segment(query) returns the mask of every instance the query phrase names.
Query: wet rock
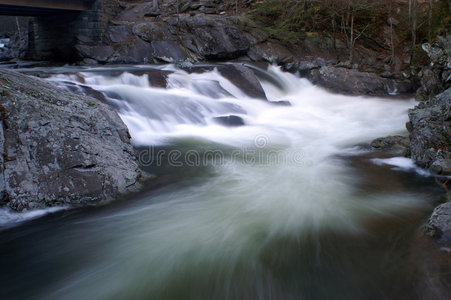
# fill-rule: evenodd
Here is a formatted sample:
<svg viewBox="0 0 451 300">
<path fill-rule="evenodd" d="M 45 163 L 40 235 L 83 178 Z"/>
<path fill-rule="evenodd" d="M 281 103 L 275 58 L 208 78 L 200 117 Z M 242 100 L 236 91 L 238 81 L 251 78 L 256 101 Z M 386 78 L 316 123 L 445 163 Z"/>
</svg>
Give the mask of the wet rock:
<svg viewBox="0 0 451 300">
<path fill-rule="evenodd" d="M 398 93 L 414 93 L 414 86 L 412 82 L 408 80 L 397 81 L 392 79 L 383 78 L 374 73 L 360 72 L 354 69 L 340 68 L 327 66 L 317 69 L 313 69 L 308 77 L 310 81 L 327 89 L 332 92 L 354 95 L 381 95 L 383 96 Z"/>
<path fill-rule="evenodd" d="M 0 162 L 3 171 L 0 175 L 0 183 L 2 199 L 7 206 L 16 211 L 53 206 L 70 205 L 77 206 L 102 204 L 114 200 L 120 195 L 137 189 L 140 185 L 139 181 L 142 175 L 137 162 L 127 129 L 117 114 L 108 106 L 91 97 L 75 95 L 40 79 L 5 70 L 0 70 L 0 86 L 1 90 L 0 109 L 1 114 L 0 141 L 2 152 Z"/>
<path fill-rule="evenodd" d="M 305 61 L 301 61 L 299 64 L 297 69 L 300 75 L 304 77 L 307 77 L 309 74 L 310 76 L 311 71 L 315 69 L 319 69 L 321 66 L 314 62 Z"/>
<path fill-rule="evenodd" d="M 179 61 L 184 61 L 189 57 L 185 51 L 181 48 L 177 42 L 173 41 L 156 41 L 151 43 L 153 50 L 153 56 L 157 59 L 161 61 L 171 63 Z"/>
<path fill-rule="evenodd" d="M 400 136 L 388 136 L 390 137 L 378 138 L 371 142 L 370 147 L 374 150 L 381 151 L 388 154 L 395 156 L 402 156 L 406 157 L 409 156 L 409 146 L 410 142 L 408 137 Z"/>
<path fill-rule="evenodd" d="M 421 167 L 429 169 L 432 173 L 447 175 L 451 175 L 451 87 L 444 92 L 427 101 L 421 102 L 418 106 L 413 109 L 409 110 L 409 117 L 410 121 L 407 126 L 410 132 L 410 140 L 411 158 Z"/>
<path fill-rule="evenodd" d="M 241 117 L 233 115 L 229 115 L 231 116 L 222 116 L 213 118 L 216 122 L 222 125 L 233 127 L 243 126 L 245 125 L 244 121 Z"/>
<path fill-rule="evenodd" d="M 84 45 L 76 45 L 75 47 L 81 59 L 89 58 L 97 61 L 103 63 L 107 62 L 114 52 L 114 48 L 111 46 L 104 46 L 98 45 L 94 46 Z"/>
<path fill-rule="evenodd" d="M 295 61 L 294 56 L 292 52 L 284 46 L 279 43 L 269 41 L 267 42 L 258 44 L 251 47 L 247 55 L 254 61 L 266 61 L 272 63 L 289 63 Z"/>
<path fill-rule="evenodd" d="M 222 65 L 217 68 L 220 73 L 249 96 L 255 98 L 266 99 L 266 95 L 261 85 L 253 71 L 242 64 L 229 64 L 227 65 Z"/>
<path fill-rule="evenodd" d="M 444 243 L 451 243 L 451 192 L 447 193 L 448 202 L 442 204 L 435 208 L 431 216 L 425 229 L 425 234 L 435 239 L 439 242 Z"/>
<path fill-rule="evenodd" d="M 272 104 L 279 106 L 292 106 L 291 102 L 286 100 L 281 100 L 279 101 L 268 101 Z"/>
</svg>

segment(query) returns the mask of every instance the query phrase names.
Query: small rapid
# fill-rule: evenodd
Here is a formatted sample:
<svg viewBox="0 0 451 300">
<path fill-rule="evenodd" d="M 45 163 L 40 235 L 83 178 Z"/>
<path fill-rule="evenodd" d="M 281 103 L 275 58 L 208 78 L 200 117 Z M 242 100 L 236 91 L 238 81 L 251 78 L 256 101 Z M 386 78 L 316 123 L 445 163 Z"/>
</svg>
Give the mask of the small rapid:
<svg viewBox="0 0 451 300">
<path fill-rule="evenodd" d="M 139 151 L 143 168 L 162 177 L 169 171 L 178 180 L 107 207 L 86 211 L 69 211 L 33 221 L 36 226 L 26 224 L 5 232 L 5 237 L 20 253 L 8 255 L 10 265 L 28 253 L 36 260 L 23 280 L 31 279 L 28 291 L 20 291 L 13 273 L 7 292 L 45 299 L 317 299 L 331 298 L 356 299 L 382 297 L 417 296 L 414 286 L 418 276 L 408 254 L 411 241 L 418 226 L 431 208 L 435 190 L 426 174 L 416 173 L 409 159 L 376 157 L 360 146 L 382 136 L 406 134 L 407 110 L 415 105 L 413 100 L 355 97 L 331 94 L 303 79 L 271 65 L 258 80 L 268 100 L 252 97 L 214 67 L 197 72 L 189 72 L 171 65 L 156 67 L 149 72 L 139 66 L 125 71 L 80 70 L 69 74 L 53 74 L 48 80 L 85 94 L 99 93 L 116 110 L 129 129 L 134 144 Z M 221 123 L 217 119 L 231 116 L 242 121 L 239 126 Z M 33 278 L 41 268 L 50 272 L 41 279 Z M 391 169 L 393 164 L 401 164 L 409 168 Z M 40 241 L 26 240 L 33 236 Z"/>
</svg>

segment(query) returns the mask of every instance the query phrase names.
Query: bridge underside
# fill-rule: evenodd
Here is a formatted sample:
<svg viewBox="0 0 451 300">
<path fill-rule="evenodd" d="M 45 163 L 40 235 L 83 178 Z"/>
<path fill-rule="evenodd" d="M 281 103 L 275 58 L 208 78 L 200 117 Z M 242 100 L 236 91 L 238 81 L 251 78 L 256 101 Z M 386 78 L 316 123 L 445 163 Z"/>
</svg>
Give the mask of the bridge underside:
<svg viewBox="0 0 451 300">
<path fill-rule="evenodd" d="M 0 15 L 19 16 L 42 16 L 61 13 L 76 12 L 84 11 L 89 9 L 93 1 L 87 0 L 72 0 L 68 1 L 62 0 L 0 0 Z"/>
<path fill-rule="evenodd" d="M 28 28 L 28 57 L 36 60 L 46 59 L 66 61 L 75 61 L 81 58 L 77 46 L 91 46 L 99 44 L 106 38 L 105 34 L 109 22 L 120 9 L 120 0 L 0 0 L 0 15 L 21 16 L 28 16 L 33 17 Z"/>
<path fill-rule="evenodd" d="M 55 14 L 67 13 L 74 12 L 74 10 L 53 9 L 39 8 L 29 8 L 19 7 L 8 5 L 1 5 L 0 3 L 0 15 L 11 16 L 43 16 Z"/>
</svg>

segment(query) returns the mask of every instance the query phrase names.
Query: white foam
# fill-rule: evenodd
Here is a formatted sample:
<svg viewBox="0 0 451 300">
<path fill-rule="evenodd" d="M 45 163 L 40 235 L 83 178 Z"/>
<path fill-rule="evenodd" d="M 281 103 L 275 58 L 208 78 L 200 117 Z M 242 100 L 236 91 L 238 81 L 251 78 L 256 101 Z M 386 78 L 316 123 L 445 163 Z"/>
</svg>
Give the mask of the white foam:
<svg viewBox="0 0 451 300">
<path fill-rule="evenodd" d="M 391 158 L 377 158 L 371 159 L 371 163 L 372 162 L 377 165 L 388 165 L 393 166 L 394 171 L 395 170 L 399 170 L 408 172 L 412 172 L 413 171 L 423 176 L 431 176 L 431 174 L 427 171 L 418 167 L 414 162 L 412 159 L 404 157 L 393 157 Z"/>
<path fill-rule="evenodd" d="M 20 212 L 15 212 L 8 208 L 0 208 L 0 227 L 8 227 L 16 225 L 21 223 L 27 221 L 41 217 L 48 214 L 56 212 L 62 210 L 68 209 L 68 207 L 50 207 L 50 208 L 34 210 L 30 211 Z"/>
</svg>

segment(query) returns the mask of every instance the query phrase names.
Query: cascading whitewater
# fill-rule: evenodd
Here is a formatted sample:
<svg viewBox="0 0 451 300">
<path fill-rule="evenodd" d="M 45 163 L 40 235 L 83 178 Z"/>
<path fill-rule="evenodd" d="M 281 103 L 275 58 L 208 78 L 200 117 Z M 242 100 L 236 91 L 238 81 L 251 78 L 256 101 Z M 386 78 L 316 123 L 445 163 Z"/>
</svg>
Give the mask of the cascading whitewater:
<svg viewBox="0 0 451 300">
<path fill-rule="evenodd" d="M 373 235 L 384 241 L 382 231 L 375 233 L 369 224 L 389 222 L 413 211 L 425 209 L 424 197 L 400 188 L 393 188 L 380 177 L 382 190 L 362 190 L 363 175 L 351 168 L 345 157 L 357 153 L 356 146 L 381 136 L 405 133 L 404 125 L 407 120 L 407 109 L 414 105 L 413 101 L 333 95 L 292 74 L 285 73 L 276 67 L 270 67 L 261 82 L 268 100 L 251 98 L 215 69 L 192 74 L 169 65 L 158 69 L 166 72 L 166 87 L 152 86 L 150 78 L 138 67 L 112 75 L 94 69 L 72 75 L 54 75 L 49 79 L 82 90 L 86 86 L 101 92 L 116 109 L 130 130 L 133 143 L 142 151 L 152 151 L 153 168 L 171 166 L 171 172 L 183 174 L 183 182 L 115 208 L 91 216 L 82 216 L 66 223 L 64 230 L 55 231 L 45 239 L 46 247 L 53 249 L 62 242 L 72 245 L 60 248 L 56 255 L 62 257 L 83 251 L 83 264 L 61 271 L 63 275 L 38 290 L 43 298 L 79 299 L 87 297 L 99 299 L 117 298 L 188 299 L 283 299 L 344 297 L 353 298 L 377 296 L 380 289 L 388 293 L 391 287 L 378 277 L 385 253 L 370 242 Z M 235 116 L 243 121 L 243 126 L 228 126 L 217 121 L 218 117 Z M 406 262 L 396 256 L 388 262 L 397 266 Z M 281 100 L 292 105 L 277 105 Z M 69 240 L 77 240 L 80 245 L 74 245 Z M 362 261 L 356 265 L 353 257 Z"/>
</svg>

